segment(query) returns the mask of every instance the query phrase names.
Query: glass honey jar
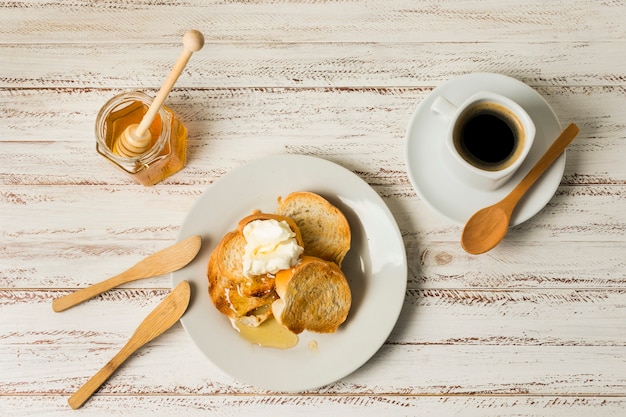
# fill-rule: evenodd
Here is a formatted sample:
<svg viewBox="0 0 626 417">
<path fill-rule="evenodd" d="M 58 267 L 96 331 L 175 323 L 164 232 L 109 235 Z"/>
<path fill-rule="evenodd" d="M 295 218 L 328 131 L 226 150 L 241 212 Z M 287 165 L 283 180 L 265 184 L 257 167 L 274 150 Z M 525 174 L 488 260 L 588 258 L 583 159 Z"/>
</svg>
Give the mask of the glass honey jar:
<svg viewBox="0 0 626 417">
<path fill-rule="evenodd" d="M 97 116 L 95 125 L 96 145 L 97 152 L 113 164 L 144 186 L 151 186 L 179 171 L 184 167 L 186 161 L 187 131 L 185 127 L 169 108 L 162 105 L 148 129 L 151 139 L 149 147 L 146 151 L 137 155 L 125 152 L 121 138 L 124 131 L 130 126 L 140 123 L 152 102 L 152 98 L 142 92 L 135 91 L 122 93 L 110 99 L 101 109 Z"/>
</svg>

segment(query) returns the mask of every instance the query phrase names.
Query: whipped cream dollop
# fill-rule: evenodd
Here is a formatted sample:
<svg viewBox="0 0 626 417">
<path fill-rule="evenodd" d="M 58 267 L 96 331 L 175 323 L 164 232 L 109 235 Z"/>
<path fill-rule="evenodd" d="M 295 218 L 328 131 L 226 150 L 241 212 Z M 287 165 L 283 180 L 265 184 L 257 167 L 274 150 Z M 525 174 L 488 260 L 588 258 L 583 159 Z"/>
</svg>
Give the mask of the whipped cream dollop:
<svg viewBox="0 0 626 417">
<path fill-rule="evenodd" d="M 279 221 L 272 219 L 266 220 L 255 220 L 247 224 L 243 230 L 243 234 L 247 242 L 245 248 L 243 259 L 243 273 L 247 276 L 265 274 L 274 274 L 280 270 L 289 268 L 296 265 L 304 249 L 297 243 L 296 236 L 286 221 Z"/>
</svg>

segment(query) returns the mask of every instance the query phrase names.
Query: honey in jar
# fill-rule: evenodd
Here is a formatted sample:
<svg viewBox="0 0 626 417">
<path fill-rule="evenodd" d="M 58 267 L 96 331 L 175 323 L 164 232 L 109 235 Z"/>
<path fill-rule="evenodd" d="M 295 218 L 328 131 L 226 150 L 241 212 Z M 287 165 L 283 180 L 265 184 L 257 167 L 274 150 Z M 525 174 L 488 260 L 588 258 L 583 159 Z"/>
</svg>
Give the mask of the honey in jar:
<svg viewBox="0 0 626 417">
<path fill-rule="evenodd" d="M 167 106 L 161 107 L 148 129 L 151 139 L 149 148 L 144 152 L 138 155 L 126 150 L 124 144 L 120 139 L 124 131 L 131 125 L 139 124 L 151 104 L 152 100 L 149 96 L 141 92 L 129 92 L 116 95 L 104 105 L 97 116 L 95 132 L 97 141 L 97 152 L 141 184 L 150 187 L 184 168 L 186 157 L 187 129 Z"/>
</svg>

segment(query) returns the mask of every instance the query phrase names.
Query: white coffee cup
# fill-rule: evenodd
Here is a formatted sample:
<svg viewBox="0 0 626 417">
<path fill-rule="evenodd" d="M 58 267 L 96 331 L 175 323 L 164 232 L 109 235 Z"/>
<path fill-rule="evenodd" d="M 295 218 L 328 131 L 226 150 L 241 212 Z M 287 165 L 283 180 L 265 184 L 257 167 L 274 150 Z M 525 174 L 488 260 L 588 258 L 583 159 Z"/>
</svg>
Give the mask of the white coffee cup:
<svg viewBox="0 0 626 417">
<path fill-rule="evenodd" d="M 445 118 L 449 123 L 443 147 L 442 156 L 447 168 L 463 183 L 476 188 L 490 191 L 498 188 L 508 181 L 523 163 L 532 146 L 536 131 L 533 121 L 524 109 L 511 99 L 495 93 L 484 91 L 473 95 L 458 106 L 442 96 L 436 97 L 430 108 L 433 112 Z"/>
</svg>

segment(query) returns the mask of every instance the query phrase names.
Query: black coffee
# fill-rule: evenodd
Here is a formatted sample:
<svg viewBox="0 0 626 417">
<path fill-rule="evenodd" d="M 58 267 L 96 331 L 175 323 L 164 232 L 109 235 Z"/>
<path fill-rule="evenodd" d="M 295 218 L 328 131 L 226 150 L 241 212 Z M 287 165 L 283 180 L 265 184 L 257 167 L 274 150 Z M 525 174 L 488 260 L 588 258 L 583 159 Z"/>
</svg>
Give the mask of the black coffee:
<svg viewBox="0 0 626 417">
<path fill-rule="evenodd" d="M 520 122 L 509 110 L 495 103 L 481 103 L 469 109 L 462 118 L 455 133 L 455 145 L 462 156 L 470 163 L 482 169 L 491 170 L 497 170 L 502 169 L 512 163 L 520 149 L 523 140 Z"/>
</svg>

